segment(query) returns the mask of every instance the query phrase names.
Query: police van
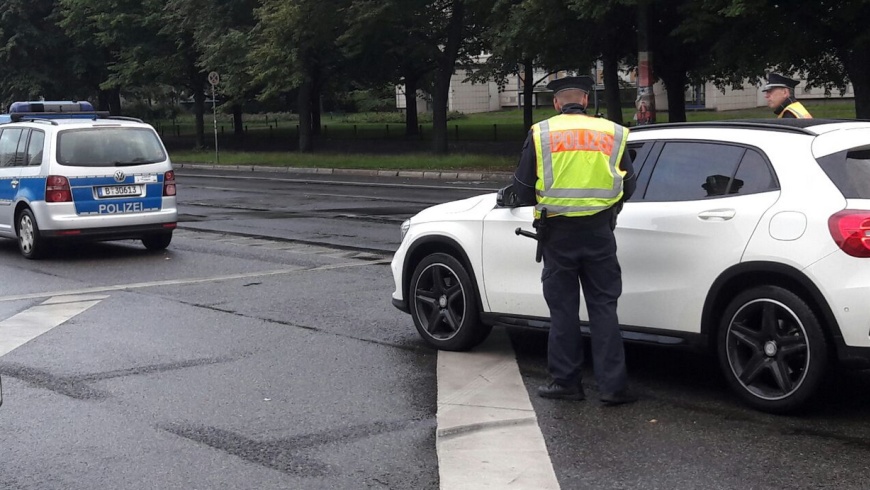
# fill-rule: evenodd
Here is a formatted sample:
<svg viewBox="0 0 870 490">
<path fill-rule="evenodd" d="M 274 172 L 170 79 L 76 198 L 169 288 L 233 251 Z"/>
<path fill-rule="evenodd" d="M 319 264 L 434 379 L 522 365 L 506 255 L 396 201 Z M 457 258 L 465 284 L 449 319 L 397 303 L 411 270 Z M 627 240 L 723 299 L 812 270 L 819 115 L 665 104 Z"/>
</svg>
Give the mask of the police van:
<svg viewBox="0 0 870 490">
<path fill-rule="evenodd" d="M 163 250 L 170 244 L 177 220 L 175 175 L 166 149 L 154 128 L 138 119 L 115 116 L 96 111 L 90 103 L 70 101 L 13 102 L 7 114 L 0 115 L 0 237 L 17 239 L 21 254 L 28 259 L 35 259 L 45 255 L 54 243 L 61 241 L 100 241 L 130 239 L 140 240 L 148 250 Z"/>
</svg>

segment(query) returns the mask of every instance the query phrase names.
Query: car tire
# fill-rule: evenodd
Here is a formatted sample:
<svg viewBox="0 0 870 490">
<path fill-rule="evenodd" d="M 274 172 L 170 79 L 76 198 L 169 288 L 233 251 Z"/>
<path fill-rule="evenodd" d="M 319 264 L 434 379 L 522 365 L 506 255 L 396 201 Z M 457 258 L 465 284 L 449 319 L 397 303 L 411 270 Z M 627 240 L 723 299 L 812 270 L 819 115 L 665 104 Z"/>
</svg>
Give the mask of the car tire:
<svg viewBox="0 0 870 490">
<path fill-rule="evenodd" d="M 762 286 L 745 291 L 734 298 L 725 309 L 718 333 L 717 349 L 721 368 L 731 388 L 749 405 L 760 410 L 773 413 L 788 413 L 805 406 L 817 391 L 828 366 L 828 344 L 817 317 L 803 299 L 786 289 L 776 286 Z"/>
<path fill-rule="evenodd" d="M 469 350 L 484 341 L 493 327 L 482 324 L 479 320 L 478 301 L 475 287 L 464 266 L 452 256 L 442 253 L 435 253 L 424 258 L 416 267 L 411 280 L 409 290 L 409 298 L 410 312 L 419 334 L 426 342 L 437 349 L 451 351 L 460 351 Z"/>
<path fill-rule="evenodd" d="M 164 233 L 148 235 L 142 237 L 141 240 L 146 249 L 153 251 L 165 250 L 171 242 L 172 238 L 172 232 L 168 233 Z"/>
<path fill-rule="evenodd" d="M 44 256 L 48 251 L 50 247 L 48 240 L 41 236 L 40 230 L 33 212 L 29 209 L 23 209 L 18 215 L 16 222 L 16 231 L 18 235 L 18 243 L 20 252 L 26 259 L 38 259 Z"/>
</svg>

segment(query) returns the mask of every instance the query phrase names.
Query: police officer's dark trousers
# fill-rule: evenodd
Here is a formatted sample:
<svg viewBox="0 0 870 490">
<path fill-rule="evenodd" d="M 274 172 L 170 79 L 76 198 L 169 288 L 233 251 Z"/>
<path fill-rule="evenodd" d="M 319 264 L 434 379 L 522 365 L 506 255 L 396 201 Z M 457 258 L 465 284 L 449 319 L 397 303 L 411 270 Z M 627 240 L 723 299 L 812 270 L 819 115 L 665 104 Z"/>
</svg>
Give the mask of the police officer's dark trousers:
<svg viewBox="0 0 870 490">
<path fill-rule="evenodd" d="M 571 221 L 583 218 L 559 217 L 548 221 L 548 234 L 543 249 L 544 269 L 542 275 L 543 290 L 551 315 L 551 327 L 548 340 L 548 370 L 554 380 L 564 386 L 574 386 L 580 382 L 584 354 L 579 315 L 581 285 L 589 314 L 594 372 L 600 393 L 615 393 L 627 388 L 627 376 L 622 338 L 618 327 L 617 302 L 622 290 L 621 271 L 616 255 L 616 242 L 608 220 L 599 220 L 592 226 L 579 226 Z"/>
</svg>

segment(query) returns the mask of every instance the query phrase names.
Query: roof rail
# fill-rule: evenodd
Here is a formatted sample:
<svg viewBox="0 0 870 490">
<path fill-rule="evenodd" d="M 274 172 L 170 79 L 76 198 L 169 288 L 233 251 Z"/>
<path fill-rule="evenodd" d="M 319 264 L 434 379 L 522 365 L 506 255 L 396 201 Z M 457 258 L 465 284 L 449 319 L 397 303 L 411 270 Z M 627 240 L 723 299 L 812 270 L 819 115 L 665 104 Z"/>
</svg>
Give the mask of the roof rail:
<svg viewBox="0 0 870 490">
<path fill-rule="evenodd" d="M 105 118 L 110 119 L 129 121 L 143 123 L 145 122 L 141 119 L 132 117 L 122 116 L 108 116 Z"/>
<path fill-rule="evenodd" d="M 12 122 L 21 122 L 21 121 L 47 124 L 55 126 L 59 124 L 55 121 L 50 119 L 35 117 L 20 117 L 22 118 L 13 119 Z"/>
<path fill-rule="evenodd" d="M 843 122 L 839 121 L 818 119 L 794 119 L 788 121 L 814 121 L 807 124 L 801 124 L 797 125 L 781 122 L 773 122 L 781 120 L 729 120 L 717 121 L 660 123 L 629 128 L 631 132 L 652 130 L 659 129 L 686 128 L 715 128 L 748 129 L 788 132 L 815 136 L 817 134 L 806 128 L 809 126 L 833 122 Z"/>
<path fill-rule="evenodd" d="M 95 120 L 99 117 L 107 117 L 109 112 L 97 111 L 87 111 L 85 112 L 21 112 L 8 114 L 10 117 L 12 122 L 18 122 L 23 120 L 44 119 L 90 119 Z"/>
</svg>

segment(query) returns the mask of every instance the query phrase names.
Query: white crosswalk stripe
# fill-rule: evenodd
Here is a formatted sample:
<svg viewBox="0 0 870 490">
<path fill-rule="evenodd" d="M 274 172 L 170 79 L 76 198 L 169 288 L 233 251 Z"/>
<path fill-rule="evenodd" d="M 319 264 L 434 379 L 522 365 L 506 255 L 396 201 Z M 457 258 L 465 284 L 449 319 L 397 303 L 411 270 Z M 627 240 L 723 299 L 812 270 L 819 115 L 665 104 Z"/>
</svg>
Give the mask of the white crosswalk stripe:
<svg viewBox="0 0 870 490">
<path fill-rule="evenodd" d="M 79 295 L 77 296 L 63 296 L 53 297 L 34 307 L 28 309 L 0 322 L 0 357 L 58 326 L 95 305 L 109 296 L 101 295 Z"/>
</svg>

